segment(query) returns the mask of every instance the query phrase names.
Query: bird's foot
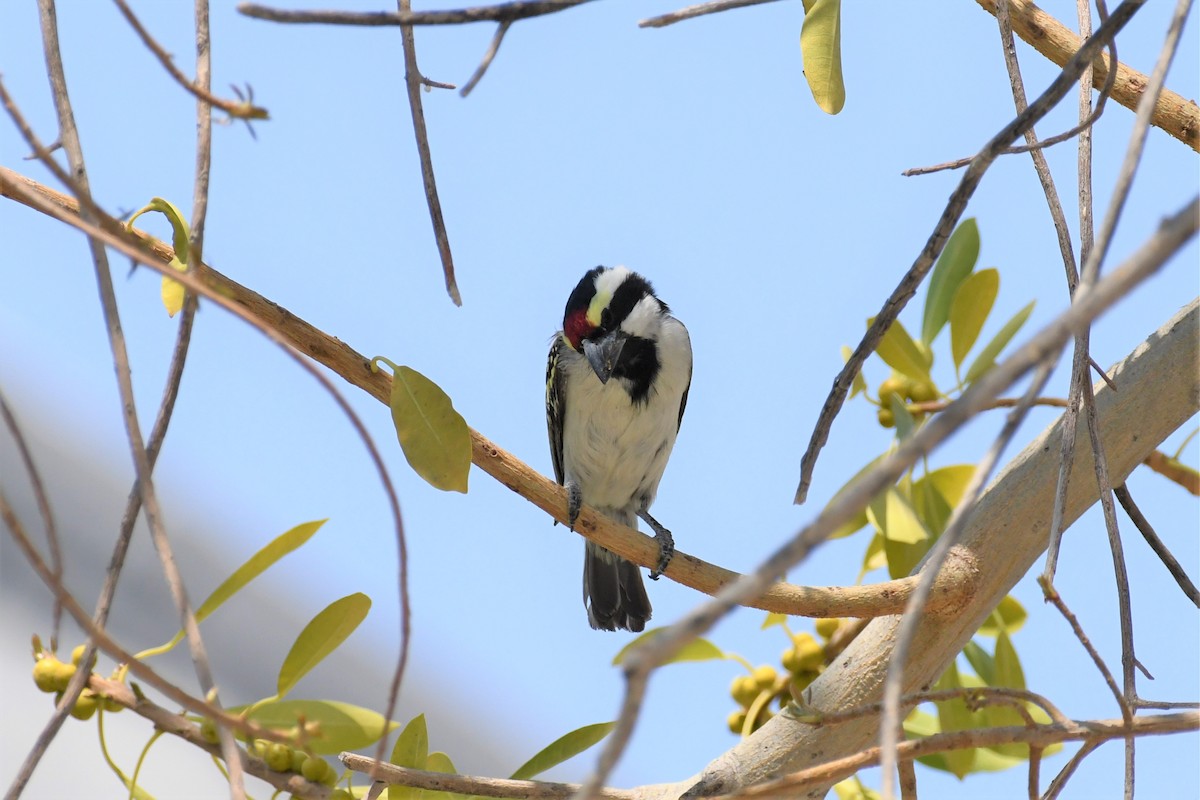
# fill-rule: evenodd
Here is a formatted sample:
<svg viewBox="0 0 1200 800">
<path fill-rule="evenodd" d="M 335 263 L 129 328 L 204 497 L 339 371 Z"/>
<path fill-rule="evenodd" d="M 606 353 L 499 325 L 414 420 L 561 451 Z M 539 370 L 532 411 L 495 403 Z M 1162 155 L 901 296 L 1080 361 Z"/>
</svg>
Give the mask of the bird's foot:
<svg viewBox="0 0 1200 800">
<path fill-rule="evenodd" d="M 566 485 L 568 496 L 568 525 L 572 532 L 581 510 L 582 506 L 582 492 L 577 483 L 571 482 Z"/>
<path fill-rule="evenodd" d="M 659 559 L 654 569 L 650 572 L 649 577 L 653 580 L 657 580 L 665 571 L 674 555 L 674 543 L 672 533 L 648 514 L 645 510 L 639 512 L 639 517 L 645 521 L 653 530 L 660 549 Z"/>
</svg>

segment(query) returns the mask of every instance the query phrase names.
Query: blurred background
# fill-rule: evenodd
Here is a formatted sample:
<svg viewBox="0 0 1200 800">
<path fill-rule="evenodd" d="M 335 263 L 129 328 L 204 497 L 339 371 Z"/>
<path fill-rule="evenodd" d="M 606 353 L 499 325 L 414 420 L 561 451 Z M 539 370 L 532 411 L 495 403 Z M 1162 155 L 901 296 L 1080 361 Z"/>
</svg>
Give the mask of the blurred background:
<svg viewBox="0 0 1200 800">
<path fill-rule="evenodd" d="M 892 439 L 862 398 L 846 404 L 819 463 L 808 506 L 792 506 L 801 454 L 842 357 L 919 252 L 960 175 L 900 176 L 902 170 L 972 154 L 1014 115 L 994 19 L 973 3 L 845 3 L 841 28 L 848 102 L 835 118 L 816 108 L 802 74 L 798 1 L 738 10 L 654 31 L 636 22 L 677 4 L 601 2 L 514 25 L 484 80 L 468 99 L 440 90 L 424 94 L 433 158 L 464 304 L 447 299 L 418 171 L 397 30 L 278 25 L 239 17 L 232 3 L 213 4 L 212 33 L 216 94 L 249 84 L 271 121 L 216 127 L 206 261 L 368 356 L 385 355 L 438 381 L 473 428 L 549 475 L 543 404 L 545 354 L 568 294 L 588 267 L 622 263 L 644 273 L 691 331 L 696 370 L 681 435 L 654 509 L 683 550 L 734 570 L 752 569 Z M 200 599 L 265 542 L 302 521 L 330 518 L 314 538 L 203 625 L 225 702 L 243 704 L 273 692 L 277 668 L 304 623 L 333 599 L 361 590 L 376 601 L 368 621 L 294 693 L 381 708 L 398 650 L 397 561 L 388 509 L 373 468 L 348 422 L 314 380 L 247 325 L 203 304 L 174 420 L 155 476 L 192 598 Z M 622 684 L 610 660 L 631 637 L 590 631 L 580 599 L 581 541 L 476 469 L 467 496 L 435 492 L 406 467 L 386 408 L 348 386 L 345 391 L 382 448 L 401 498 L 408 541 L 413 621 L 412 657 L 397 719 L 426 712 L 431 742 L 466 772 L 506 775 L 562 732 L 616 717 Z M 11 201 L 0 202 L 0 385 L 31 442 L 66 543 L 66 583 L 89 608 L 97 594 L 133 474 L 84 237 Z M 58 12 L 66 70 L 96 199 L 110 211 L 130 213 L 160 195 L 190 215 L 195 103 L 168 77 L 111 5 L 64 0 Z M 1068 304 L 1050 216 L 1028 156 L 1008 156 L 995 163 L 968 208 L 982 232 L 981 267 L 999 266 L 1002 287 L 984 339 L 1031 299 L 1038 303 L 1018 343 Z M 619 787 L 685 778 L 736 742 L 726 727 L 735 662 L 672 665 L 656 675 L 634 740 L 612 781 Z M 1139 659 L 1156 678 L 1138 685 L 1148 699 L 1197 698 L 1200 621 L 1159 562 L 1122 517 Z M 50 598 L 5 535 L 0 538 L 0 669 L 9 689 L 1 732 L 0 781 L 7 785 L 52 708 L 29 680 L 29 635 L 50 633 Z M 1120 716 L 1100 677 L 1031 578 L 1013 592 L 1031 614 L 1015 641 L 1029 685 L 1076 719 Z M 1114 670 L 1121 655 L 1111 563 L 1100 513 L 1095 508 L 1067 533 L 1057 586 Z M 1106 267 L 1115 265 L 1197 192 L 1196 153 L 1154 128 Z M 144 428 L 156 411 L 177 325 L 161 309 L 158 275 L 113 263 Z M 1096 324 L 1091 353 L 1105 367 L 1120 359 L 1198 293 L 1196 243 Z M 46 142 L 56 131 L 33 2 L 0 7 L 0 73 L 25 116 Z M 110 625 L 131 650 L 163 642 L 179 627 L 145 531 L 140 529 Z M 125 795 L 100 758 L 94 726 L 69 720 L 35 775 L 28 796 L 59 796 L 68 773 L 101 798 Z M 1200 572 L 1195 498 L 1142 469 L 1128 481 L 1134 497 L 1193 578 Z M 142 785 L 159 799 L 221 796 L 221 774 L 186 745 L 163 740 L 148 758 Z M 463 84 L 489 45 L 493 25 L 417 29 L 418 60 L 427 78 Z M 1200 739 L 1192 734 L 1139 741 L 1138 796 L 1176 796 Z M 775 666 L 787 641 L 754 610 L 738 610 L 710 634 L 720 647 Z M 1095 132 L 1096 216 L 1104 214 L 1134 115 L 1111 102 Z M 824 546 L 789 579 L 811 585 L 853 583 L 868 541 L 866 532 Z M 193 71 L 192 14 L 177 4 L 141 2 L 134 10 L 188 75 Z M 1171 3 L 1143 7 L 1118 40 L 1120 60 L 1149 73 L 1163 41 Z M 1121 745 L 1109 744 L 1084 762 L 1065 796 L 1113 797 L 1121 778 Z M 977 461 L 1003 421 L 998 412 L 978 419 L 931 458 L 931 466 Z M 2 483 L 32 532 L 41 524 L 8 433 L 0 436 Z M 128 772 L 151 730 L 127 713 L 108 725 L 112 757 Z M 1196 97 L 1200 58 L 1192 19 L 1166 85 L 1188 98 Z M 657 624 L 668 624 L 702 600 L 690 589 L 662 580 L 649 586 Z M 0 125 L 0 163 L 54 186 L 8 121 Z M 1068 142 L 1046 153 L 1075 230 L 1075 147 Z M 973 797 L 1023 795 L 1025 770 L 967 779 Z M 1028 92 L 1036 97 L 1058 70 L 1018 41 Z M 965 786 L 942 772 L 920 771 L 922 798 L 961 798 Z M 1037 129 L 1043 138 L 1075 124 L 1074 94 Z M 1057 416 L 1035 410 L 1009 457 Z M 548 776 L 579 781 L 593 764 L 583 755 Z M 954 382 L 944 333 L 934 374 L 943 388 Z M 192 669 L 182 652 L 163 669 L 189 688 Z M 1047 0 L 1045 10 L 1070 24 L 1075 3 Z M 1048 393 L 1065 396 L 1069 357 L 1061 364 Z M 876 358 L 866 370 L 873 387 L 889 373 Z M 917 329 L 923 292 L 901 319 Z M 165 220 L 145 217 L 144 227 L 169 239 Z M 1071 749 L 1044 764 L 1043 777 L 1064 765 Z M 1194 423 L 1163 444 L 1173 454 Z M 67 627 L 65 652 L 83 637 Z M 1182 460 L 1197 465 L 1195 439 Z"/>
</svg>

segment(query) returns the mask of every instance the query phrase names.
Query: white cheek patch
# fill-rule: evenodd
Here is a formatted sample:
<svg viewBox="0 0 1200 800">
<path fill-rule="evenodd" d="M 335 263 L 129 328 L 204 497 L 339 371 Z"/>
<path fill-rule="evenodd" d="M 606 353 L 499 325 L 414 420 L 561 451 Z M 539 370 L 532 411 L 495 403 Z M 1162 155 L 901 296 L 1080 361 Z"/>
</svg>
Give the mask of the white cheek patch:
<svg viewBox="0 0 1200 800">
<path fill-rule="evenodd" d="M 640 300 L 621 324 L 620 329 L 625 332 L 645 339 L 656 339 L 662 320 L 659 301 L 651 295 L 647 295 Z"/>
</svg>

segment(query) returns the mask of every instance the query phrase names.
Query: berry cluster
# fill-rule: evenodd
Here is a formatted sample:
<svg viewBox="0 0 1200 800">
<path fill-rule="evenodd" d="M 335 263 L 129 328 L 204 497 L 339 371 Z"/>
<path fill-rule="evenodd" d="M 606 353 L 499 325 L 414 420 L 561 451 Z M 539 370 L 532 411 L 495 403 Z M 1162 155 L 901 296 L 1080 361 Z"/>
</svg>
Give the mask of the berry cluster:
<svg viewBox="0 0 1200 800">
<path fill-rule="evenodd" d="M 83 644 L 75 647 L 72 652 L 70 663 L 63 662 L 52 652 L 43 649 L 39 640 L 35 638 L 33 678 L 35 685 L 43 692 L 55 694 L 55 704 L 59 702 L 68 685 L 78 669 L 86 648 Z M 74 717 L 81 720 L 90 719 L 101 706 L 106 711 L 116 713 L 123 707 L 111 699 L 97 694 L 90 688 L 85 688 L 77 700 L 70 713 Z"/>
<path fill-rule="evenodd" d="M 324 758 L 285 744 L 264 739 L 256 739 L 246 748 L 253 754 L 263 760 L 270 769 L 276 772 L 289 772 L 301 775 L 308 781 L 333 787 L 339 778 L 337 772 Z M 213 720 L 205 719 L 200 724 L 200 733 L 205 740 L 212 744 L 218 743 L 219 739 L 217 728 Z M 337 790 L 330 794 L 330 800 L 351 800 L 352 795 L 344 790 Z"/>
<path fill-rule="evenodd" d="M 799 700 L 801 693 L 826 668 L 825 647 L 840 625 L 839 619 L 821 619 L 816 621 L 816 631 L 825 643 L 819 642 L 808 632 L 791 634 L 792 645 L 781 653 L 782 675 L 771 665 L 762 665 L 752 670 L 750 674 L 735 678 L 731 686 L 731 695 L 741 708 L 730 713 L 727 722 L 730 732 L 740 735 L 748 735 L 766 723 L 774 714 L 770 707 L 774 701 L 781 711 L 792 700 Z"/>
<path fill-rule="evenodd" d="M 929 382 L 918 382 L 905 375 L 894 373 L 878 386 L 880 407 L 877 412 L 878 423 L 883 427 L 890 428 L 895 426 L 895 413 L 892 408 L 891 398 L 895 395 L 902 403 L 907 402 L 919 403 L 939 400 L 939 394 L 936 386 Z M 913 418 L 918 421 L 925 416 L 923 412 L 913 412 Z"/>
</svg>

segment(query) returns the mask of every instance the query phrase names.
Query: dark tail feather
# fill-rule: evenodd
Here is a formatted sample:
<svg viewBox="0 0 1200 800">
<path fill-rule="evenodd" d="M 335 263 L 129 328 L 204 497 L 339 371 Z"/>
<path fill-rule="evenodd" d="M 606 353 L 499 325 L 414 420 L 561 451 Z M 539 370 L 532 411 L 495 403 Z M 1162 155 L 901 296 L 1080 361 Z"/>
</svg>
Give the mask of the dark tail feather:
<svg viewBox="0 0 1200 800">
<path fill-rule="evenodd" d="M 588 542 L 586 546 L 583 582 L 584 598 L 590 624 L 593 629 L 611 630 L 623 629 L 640 633 L 651 616 L 652 609 L 644 586 L 639 567 L 631 562 L 618 557 L 598 545 Z"/>
</svg>

